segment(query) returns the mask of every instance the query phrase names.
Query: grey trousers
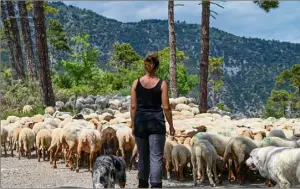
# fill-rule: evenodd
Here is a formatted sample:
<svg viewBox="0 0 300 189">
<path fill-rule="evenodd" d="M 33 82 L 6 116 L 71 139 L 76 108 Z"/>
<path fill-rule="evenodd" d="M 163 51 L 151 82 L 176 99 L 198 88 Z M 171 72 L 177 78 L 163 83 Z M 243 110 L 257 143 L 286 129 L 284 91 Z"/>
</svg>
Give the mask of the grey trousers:
<svg viewBox="0 0 300 189">
<path fill-rule="evenodd" d="M 163 156 L 165 141 L 165 135 L 161 135 L 155 134 L 156 135 L 151 135 L 146 139 L 135 137 L 138 151 L 139 155 L 138 167 L 139 175 L 139 179 L 148 180 L 150 175 L 150 183 L 151 185 L 159 183 L 162 183 L 163 160 Z"/>
</svg>

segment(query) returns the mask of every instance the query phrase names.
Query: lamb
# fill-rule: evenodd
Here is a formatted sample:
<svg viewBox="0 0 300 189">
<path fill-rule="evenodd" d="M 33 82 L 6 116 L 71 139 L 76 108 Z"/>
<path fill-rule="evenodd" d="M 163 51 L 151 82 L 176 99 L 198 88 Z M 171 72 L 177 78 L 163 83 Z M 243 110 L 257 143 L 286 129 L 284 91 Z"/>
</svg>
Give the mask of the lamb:
<svg viewBox="0 0 300 189">
<path fill-rule="evenodd" d="M 275 148 L 268 153 L 265 164 L 264 165 L 264 169 L 267 172 L 270 179 L 275 181 L 280 188 L 290 188 L 291 186 L 295 186 L 300 184 L 300 149 L 298 148 Z"/>
<path fill-rule="evenodd" d="M 117 137 L 116 132 L 113 128 L 110 127 L 106 127 L 102 132 L 101 144 L 102 144 L 101 154 L 108 155 L 108 154 L 117 155 L 117 152 L 119 148 L 119 142 Z"/>
<path fill-rule="evenodd" d="M 244 130 L 238 135 L 240 136 L 249 137 L 247 138 L 254 139 L 253 135 L 254 135 L 252 131 L 250 129 L 248 130 Z"/>
<path fill-rule="evenodd" d="M 76 172 L 79 172 L 79 163 L 81 156 L 81 152 L 83 151 L 90 154 L 89 159 L 89 166 L 88 171 L 91 171 L 93 167 L 94 156 L 95 152 L 100 151 L 101 147 L 102 149 L 101 139 L 101 135 L 100 131 L 93 129 L 92 129 L 87 128 L 82 130 L 78 138 L 77 157 L 77 161 Z"/>
<path fill-rule="evenodd" d="M 289 147 L 298 148 L 300 147 L 300 143 L 295 142 L 297 141 L 292 141 L 285 139 L 284 139 L 277 137 L 267 137 L 259 143 L 259 147 L 275 146 L 278 147 Z"/>
<path fill-rule="evenodd" d="M 177 179 L 178 180 L 182 181 L 184 180 L 184 176 L 183 173 L 184 169 L 187 165 L 189 162 L 191 166 L 191 154 L 189 150 L 186 146 L 182 144 L 177 144 L 179 145 L 174 146 L 172 150 L 171 157 L 172 155 L 172 164 L 174 168 L 175 175 Z"/>
<path fill-rule="evenodd" d="M 122 157 L 125 161 L 128 166 L 130 160 L 127 160 L 127 156 L 129 159 L 132 155 L 132 152 L 135 145 L 135 141 L 133 136 L 132 135 L 132 129 L 126 126 L 122 126 L 117 129 L 116 133 L 119 143 L 119 150 L 122 156 Z M 127 155 L 125 157 L 125 154 L 129 154 Z"/>
<path fill-rule="evenodd" d="M 50 147 L 51 143 L 51 133 L 46 129 L 41 129 L 37 134 L 36 138 L 36 142 L 37 154 L 38 162 L 40 162 L 40 151 L 42 150 L 43 155 L 43 159 L 45 162 L 46 150 Z M 48 161 L 50 160 L 50 155 L 48 151 L 47 153 Z"/>
<path fill-rule="evenodd" d="M 252 150 L 258 147 L 256 143 L 252 140 L 250 138 L 246 137 L 237 136 L 230 139 L 226 147 L 223 158 L 224 159 L 224 163 L 223 167 L 225 167 L 225 163 L 231 158 L 232 160 L 237 162 L 236 174 L 238 179 L 239 184 L 242 185 L 244 184 L 244 176 L 246 169 L 245 162 L 248 158 Z"/>
<path fill-rule="evenodd" d="M 281 130 L 274 129 L 270 131 L 268 135 L 268 137 L 277 137 L 281 138 L 286 139 L 286 136 L 282 130 Z"/>
<path fill-rule="evenodd" d="M 31 149 L 34 145 L 35 141 L 35 135 L 32 129 L 27 128 L 23 128 L 20 132 L 19 137 L 19 158 L 20 160 L 21 153 L 25 152 L 28 158 L 28 160 L 31 156 Z"/>
<path fill-rule="evenodd" d="M 196 178 L 197 172 L 199 176 L 202 171 L 201 176 L 200 183 L 202 183 L 204 179 L 204 165 L 206 165 L 206 169 L 210 184 L 213 187 L 217 185 L 213 182 L 212 175 L 212 169 L 213 171 L 216 184 L 220 182 L 219 181 L 217 173 L 217 161 L 222 161 L 222 159 L 217 153 L 215 149 L 210 143 L 209 141 L 205 140 L 200 140 L 195 143 L 194 144 L 192 148 L 192 153 L 191 159 L 193 167 L 193 175 L 194 185 L 197 186 L 197 180 Z"/>
</svg>

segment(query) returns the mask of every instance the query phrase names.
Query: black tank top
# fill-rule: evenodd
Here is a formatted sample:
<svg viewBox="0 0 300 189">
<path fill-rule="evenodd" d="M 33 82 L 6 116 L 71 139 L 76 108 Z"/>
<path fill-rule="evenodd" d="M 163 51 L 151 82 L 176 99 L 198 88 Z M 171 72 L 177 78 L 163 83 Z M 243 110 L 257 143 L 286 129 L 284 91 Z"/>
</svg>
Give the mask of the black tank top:
<svg viewBox="0 0 300 189">
<path fill-rule="evenodd" d="M 161 96 L 162 94 L 161 88 L 162 80 L 158 81 L 157 85 L 150 89 L 143 87 L 141 83 L 139 78 L 137 83 L 136 90 L 137 104 L 137 108 L 134 120 L 134 133 L 136 137 L 145 138 L 152 134 L 164 134 L 166 133 L 164 113 L 163 113 Z"/>
</svg>

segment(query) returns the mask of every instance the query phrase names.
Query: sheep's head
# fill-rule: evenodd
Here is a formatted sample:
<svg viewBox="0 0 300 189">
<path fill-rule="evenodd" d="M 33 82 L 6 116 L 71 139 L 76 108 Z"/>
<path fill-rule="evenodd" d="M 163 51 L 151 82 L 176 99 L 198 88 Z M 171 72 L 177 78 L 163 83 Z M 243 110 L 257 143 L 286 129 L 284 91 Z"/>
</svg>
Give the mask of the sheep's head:
<svg viewBox="0 0 300 189">
<path fill-rule="evenodd" d="M 260 131 L 258 132 L 254 132 L 253 135 L 253 140 L 259 141 L 263 140 L 266 136 L 266 133 L 264 131 Z"/>
<path fill-rule="evenodd" d="M 197 128 L 197 132 L 207 132 L 207 127 L 203 125 L 202 125 L 198 127 Z"/>
<path fill-rule="evenodd" d="M 36 122 L 27 122 L 24 124 L 24 128 L 28 128 L 32 129 L 35 123 Z"/>
<path fill-rule="evenodd" d="M 270 131 L 274 126 L 272 125 L 265 125 L 264 128 L 266 131 Z"/>
<path fill-rule="evenodd" d="M 250 137 L 248 138 L 254 139 L 253 134 L 254 133 L 250 130 L 243 130 L 241 134 L 239 135 L 241 136 Z"/>
<path fill-rule="evenodd" d="M 192 138 L 190 137 L 186 137 L 184 141 L 184 144 L 188 145 L 192 146 L 190 145 L 191 141 Z"/>
<path fill-rule="evenodd" d="M 175 137 L 175 141 L 176 140 L 178 144 L 183 144 L 185 140 L 185 137 L 183 136 L 178 136 L 180 137 Z"/>
</svg>

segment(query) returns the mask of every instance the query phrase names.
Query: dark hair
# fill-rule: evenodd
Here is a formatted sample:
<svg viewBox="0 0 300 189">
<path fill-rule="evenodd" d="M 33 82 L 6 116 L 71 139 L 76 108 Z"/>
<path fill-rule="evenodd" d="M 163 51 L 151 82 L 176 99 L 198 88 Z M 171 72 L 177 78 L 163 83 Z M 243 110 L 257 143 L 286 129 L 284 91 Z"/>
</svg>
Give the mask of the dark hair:
<svg viewBox="0 0 300 189">
<path fill-rule="evenodd" d="M 152 53 L 147 53 L 149 54 L 145 57 L 144 62 L 148 62 L 153 64 L 154 66 L 153 71 L 157 69 L 158 68 L 160 63 L 158 58 L 158 54 L 154 52 L 150 52 Z"/>
</svg>

